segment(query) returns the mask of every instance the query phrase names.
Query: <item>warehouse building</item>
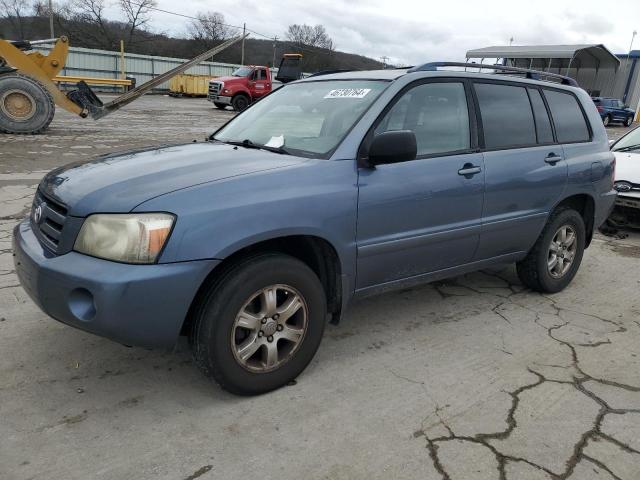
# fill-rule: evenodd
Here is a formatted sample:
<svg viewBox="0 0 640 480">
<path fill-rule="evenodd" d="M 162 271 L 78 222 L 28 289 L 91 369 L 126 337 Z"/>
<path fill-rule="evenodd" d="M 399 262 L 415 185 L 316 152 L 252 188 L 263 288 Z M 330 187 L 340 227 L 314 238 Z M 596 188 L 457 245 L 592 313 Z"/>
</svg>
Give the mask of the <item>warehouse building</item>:
<svg viewBox="0 0 640 480">
<path fill-rule="evenodd" d="M 603 96 L 621 99 L 637 111 L 640 111 L 640 50 L 634 50 L 627 54 L 614 54 L 601 44 L 588 44 L 586 45 L 549 45 L 527 46 L 501 46 L 487 47 L 468 51 L 466 55 L 467 61 L 491 64 L 495 63 L 556 73 L 572 77 L 588 92 L 593 96 Z"/>
</svg>

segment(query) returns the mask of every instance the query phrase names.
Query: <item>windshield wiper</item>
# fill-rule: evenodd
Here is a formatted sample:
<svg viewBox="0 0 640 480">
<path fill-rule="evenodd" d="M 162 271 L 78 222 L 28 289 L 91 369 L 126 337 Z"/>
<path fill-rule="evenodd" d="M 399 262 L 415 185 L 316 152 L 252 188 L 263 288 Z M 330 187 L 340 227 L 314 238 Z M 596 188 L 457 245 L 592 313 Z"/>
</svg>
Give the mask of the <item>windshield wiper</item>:
<svg viewBox="0 0 640 480">
<path fill-rule="evenodd" d="M 265 145 L 255 143 L 248 139 L 241 141 L 224 141 L 224 143 L 237 146 L 241 146 L 247 148 L 260 149 L 276 153 L 289 155 L 292 154 L 283 147 L 273 147 Z"/>
<path fill-rule="evenodd" d="M 640 144 L 633 144 L 635 145 L 631 145 L 624 147 L 623 147 L 613 150 L 615 152 L 620 152 L 631 151 L 640 149 Z"/>
</svg>

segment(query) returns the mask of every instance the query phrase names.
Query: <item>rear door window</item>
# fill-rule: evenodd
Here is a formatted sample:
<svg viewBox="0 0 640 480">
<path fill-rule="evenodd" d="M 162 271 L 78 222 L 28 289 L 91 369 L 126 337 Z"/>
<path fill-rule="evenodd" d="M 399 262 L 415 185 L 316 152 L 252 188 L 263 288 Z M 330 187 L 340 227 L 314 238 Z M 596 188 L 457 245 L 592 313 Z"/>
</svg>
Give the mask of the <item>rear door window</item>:
<svg viewBox="0 0 640 480">
<path fill-rule="evenodd" d="M 537 89 L 528 89 L 530 99 L 534 114 L 535 122 L 536 126 L 537 140 L 539 144 L 553 143 L 554 142 L 551 124 L 548 113 L 541 95 Z"/>
<path fill-rule="evenodd" d="M 527 91 L 524 87 L 500 84 L 475 83 L 475 88 L 479 104 L 486 149 L 497 149 L 536 145 L 536 133 L 533 114 Z"/>
<path fill-rule="evenodd" d="M 590 140 L 590 133 L 583 113 L 575 96 L 571 93 L 552 90 L 544 89 L 544 94 L 550 109 L 555 127 L 557 139 L 559 143 L 567 143 L 584 142 Z"/>
</svg>

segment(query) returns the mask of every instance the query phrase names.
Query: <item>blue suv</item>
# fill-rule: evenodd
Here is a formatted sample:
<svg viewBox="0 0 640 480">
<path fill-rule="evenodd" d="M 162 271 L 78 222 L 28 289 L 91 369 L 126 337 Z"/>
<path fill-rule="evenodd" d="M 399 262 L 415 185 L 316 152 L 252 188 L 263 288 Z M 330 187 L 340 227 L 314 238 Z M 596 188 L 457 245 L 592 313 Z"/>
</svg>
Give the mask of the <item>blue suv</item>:
<svg viewBox="0 0 640 480">
<path fill-rule="evenodd" d="M 227 390 L 240 394 L 257 394 L 282 386 L 300 374 L 318 350 L 326 321 L 338 322 L 354 298 L 450 277 L 495 265 L 516 263 L 518 276 L 527 287 L 540 292 L 560 292 L 574 278 L 595 229 L 607 218 L 616 197 L 613 187 L 614 161 L 600 117 L 590 97 L 569 79 L 539 72 L 547 81 L 518 77 L 505 66 L 506 75 L 440 70 L 450 64 L 429 64 L 410 69 L 326 74 L 287 84 L 236 116 L 204 142 L 159 147 L 106 156 L 51 171 L 38 186 L 30 217 L 15 227 L 13 236 L 16 270 L 24 288 L 45 313 L 66 324 L 130 345 L 171 348 L 181 335 L 188 336 L 197 365 Z"/>
<path fill-rule="evenodd" d="M 635 115 L 635 112 L 626 105 L 619 99 L 603 97 L 593 97 L 593 101 L 601 118 L 604 125 L 607 126 L 614 122 L 622 123 L 627 127 L 631 126 Z"/>
</svg>

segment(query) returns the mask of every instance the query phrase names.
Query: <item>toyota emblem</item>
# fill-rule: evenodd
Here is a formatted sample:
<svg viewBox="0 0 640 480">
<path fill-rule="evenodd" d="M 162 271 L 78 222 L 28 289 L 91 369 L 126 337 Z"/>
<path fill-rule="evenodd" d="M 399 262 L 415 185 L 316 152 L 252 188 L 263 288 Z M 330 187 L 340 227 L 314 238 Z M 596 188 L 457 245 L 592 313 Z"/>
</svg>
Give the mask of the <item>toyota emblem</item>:
<svg viewBox="0 0 640 480">
<path fill-rule="evenodd" d="M 40 203 L 34 210 L 33 215 L 34 223 L 39 224 L 42 218 L 43 213 L 43 209 L 44 203 Z"/>
</svg>

